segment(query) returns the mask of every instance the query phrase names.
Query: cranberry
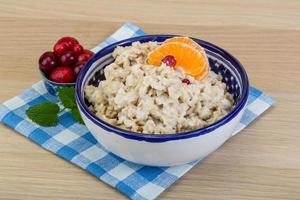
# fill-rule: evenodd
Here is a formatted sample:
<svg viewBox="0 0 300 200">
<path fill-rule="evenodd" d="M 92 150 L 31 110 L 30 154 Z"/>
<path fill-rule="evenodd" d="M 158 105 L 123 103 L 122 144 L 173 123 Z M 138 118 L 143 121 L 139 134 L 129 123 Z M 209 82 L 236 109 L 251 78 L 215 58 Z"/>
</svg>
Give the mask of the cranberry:
<svg viewBox="0 0 300 200">
<path fill-rule="evenodd" d="M 170 67 L 175 67 L 176 63 L 176 61 L 175 57 L 171 55 L 168 55 L 162 59 L 162 63 L 163 63 Z"/>
<path fill-rule="evenodd" d="M 76 56 L 72 51 L 67 51 L 67 52 L 62 55 L 61 54 L 60 60 L 60 64 L 64 66 L 69 66 L 69 67 L 73 66 L 76 62 L 77 61 Z"/>
<path fill-rule="evenodd" d="M 71 83 L 75 81 L 75 78 L 73 70 L 70 68 L 65 66 L 61 66 L 56 68 L 50 73 L 49 78 L 50 80 L 59 83 Z"/>
<path fill-rule="evenodd" d="M 182 83 L 184 83 L 188 85 L 190 84 L 190 80 L 186 78 L 182 80 Z"/>
<path fill-rule="evenodd" d="M 78 62 L 83 63 L 88 61 L 94 54 L 94 53 L 88 50 L 84 50 L 84 52 L 78 56 Z"/>
<path fill-rule="evenodd" d="M 63 37 L 57 41 L 56 44 L 58 44 L 65 43 L 68 49 L 69 50 L 71 50 L 72 49 L 74 45 L 79 44 L 78 40 L 72 37 Z"/>
<path fill-rule="evenodd" d="M 47 74 L 49 74 L 54 68 L 58 66 L 58 59 L 56 55 L 52 52 L 49 51 L 44 53 L 40 56 L 39 61 L 39 66 L 42 71 Z"/>
<path fill-rule="evenodd" d="M 84 67 L 85 63 L 76 63 L 74 67 L 74 73 L 76 77 L 77 77 L 83 67 Z"/>
<path fill-rule="evenodd" d="M 60 39 L 59 39 L 54 46 L 54 51 L 57 55 L 61 55 L 65 53 L 65 52 L 69 50 L 73 50 L 73 47 L 78 44 L 79 44 L 78 40 L 74 39 L 76 38 L 70 37 L 64 37 Z"/>
<path fill-rule="evenodd" d="M 73 46 L 72 50 L 74 53 L 74 54 L 78 55 L 82 53 L 84 49 L 83 48 L 80 44 L 77 44 Z"/>
<path fill-rule="evenodd" d="M 54 46 L 53 51 L 54 49 L 55 54 L 59 55 L 59 56 L 63 54 L 67 51 L 68 51 L 68 47 L 66 43 L 56 43 Z"/>
</svg>

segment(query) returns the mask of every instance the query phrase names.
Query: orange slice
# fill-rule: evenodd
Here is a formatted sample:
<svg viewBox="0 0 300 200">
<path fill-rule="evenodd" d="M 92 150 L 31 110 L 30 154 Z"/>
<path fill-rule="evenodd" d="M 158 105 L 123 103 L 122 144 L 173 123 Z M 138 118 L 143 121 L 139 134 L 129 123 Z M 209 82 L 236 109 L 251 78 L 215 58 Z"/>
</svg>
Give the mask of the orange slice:
<svg viewBox="0 0 300 200">
<path fill-rule="evenodd" d="M 166 42 L 168 43 L 164 43 L 160 46 L 149 53 L 147 63 L 156 66 L 160 66 L 161 64 L 162 59 L 166 57 L 167 55 L 171 55 L 175 57 L 176 61 L 176 66 L 174 67 L 182 67 L 186 74 L 196 77 L 199 76 L 207 70 L 206 68 L 208 68 L 207 64 L 207 60 L 206 56 L 204 56 L 202 52 L 191 46 L 187 44 L 179 42 Z"/>
<path fill-rule="evenodd" d="M 193 47 L 198 50 L 202 52 L 204 52 L 203 46 L 202 48 L 198 43 L 195 42 L 195 41 L 188 37 L 174 37 L 170 38 L 164 41 L 164 43 L 177 42 L 186 44 Z"/>
<path fill-rule="evenodd" d="M 196 81 L 197 80 L 201 80 L 208 76 L 209 72 L 209 68 L 208 67 L 204 69 L 206 70 L 204 72 L 199 74 L 200 75 L 195 76 Z"/>
<path fill-rule="evenodd" d="M 204 48 L 197 43 L 195 41 L 188 37 L 183 36 L 179 36 L 177 37 L 173 37 L 168 39 L 164 41 L 164 43 L 177 42 L 183 43 L 189 45 L 193 47 L 202 53 L 203 55 L 206 59 L 206 63 L 207 67 L 209 66 L 208 59 L 205 52 Z"/>
</svg>

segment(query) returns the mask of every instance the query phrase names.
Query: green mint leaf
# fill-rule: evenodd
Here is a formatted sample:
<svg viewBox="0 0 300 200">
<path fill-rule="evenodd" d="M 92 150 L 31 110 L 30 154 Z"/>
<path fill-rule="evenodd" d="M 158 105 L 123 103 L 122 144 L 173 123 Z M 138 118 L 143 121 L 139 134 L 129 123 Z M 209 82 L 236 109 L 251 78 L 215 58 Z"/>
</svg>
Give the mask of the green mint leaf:
<svg viewBox="0 0 300 200">
<path fill-rule="evenodd" d="M 84 123 L 81 116 L 79 111 L 77 107 L 75 109 L 74 107 L 71 111 L 73 118 L 78 122 L 82 124 L 84 124 Z"/>
<path fill-rule="evenodd" d="M 26 110 L 26 114 L 31 120 L 39 125 L 47 127 L 54 126 L 58 124 L 58 117 L 59 109 L 58 105 L 55 104 L 50 102 L 45 102 L 31 107 Z"/>
<path fill-rule="evenodd" d="M 58 95 L 60 100 L 65 108 L 74 109 L 72 108 L 77 108 L 75 97 L 75 89 L 71 87 L 66 87 L 68 88 L 60 88 L 58 91 Z"/>
<path fill-rule="evenodd" d="M 71 112 L 74 119 L 75 120 L 80 123 L 83 124 L 83 121 L 80 114 L 76 104 L 75 95 L 75 89 L 71 87 L 67 87 L 69 88 L 60 88 L 58 91 L 58 95 L 62 103 L 65 108 L 71 109 Z"/>
</svg>

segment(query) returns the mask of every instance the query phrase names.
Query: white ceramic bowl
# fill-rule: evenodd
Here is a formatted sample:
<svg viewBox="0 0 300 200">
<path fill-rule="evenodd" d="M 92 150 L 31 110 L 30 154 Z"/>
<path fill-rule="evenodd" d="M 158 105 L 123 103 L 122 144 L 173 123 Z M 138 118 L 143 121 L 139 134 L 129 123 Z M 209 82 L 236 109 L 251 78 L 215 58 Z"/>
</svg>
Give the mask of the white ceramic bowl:
<svg viewBox="0 0 300 200">
<path fill-rule="evenodd" d="M 225 82 L 229 91 L 234 97 L 236 103 L 234 109 L 227 115 L 223 118 L 205 128 L 199 129 L 184 133 L 165 135 L 149 135 L 127 131 L 111 125 L 95 116 L 92 112 L 89 111 L 84 96 L 83 87 L 88 84 L 95 84 L 104 79 L 103 69 L 113 61 L 111 54 L 114 49 L 118 46 L 127 46 L 136 41 L 144 42 L 153 41 L 162 42 L 174 35 L 150 35 L 132 38 L 115 43 L 103 49 L 94 56 L 86 65 L 82 70 L 77 80 L 76 87 L 76 98 L 79 109 L 86 126 L 97 140 L 100 143 L 109 151 L 127 160 L 144 165 L 157 166 L 169 166 L 187 163 L 205 157 L 223 144 L 226 140 L 230 138 L 244 112 L 249 92 L 249 85 L 247 75 L 243 67 L 234 57 L 224 50 L 210 43 L 198 39 L 192 38 L 198 43 L 205 48 L 209 61 L 211 69 L 218 74 L 223 75 L 223 82 Z"/>
</svg>

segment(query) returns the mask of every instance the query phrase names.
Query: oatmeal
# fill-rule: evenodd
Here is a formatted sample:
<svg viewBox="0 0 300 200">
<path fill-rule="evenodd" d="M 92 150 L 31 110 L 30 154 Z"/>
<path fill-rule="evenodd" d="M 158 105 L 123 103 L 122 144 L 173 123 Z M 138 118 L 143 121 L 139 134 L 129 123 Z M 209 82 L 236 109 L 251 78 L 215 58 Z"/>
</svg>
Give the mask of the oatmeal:
<svg viewBox="0 0 300 200">
<path fill-rule="evenodd" d="M 164 64 L 159 67 L 146 64 L 147 56 L 151 51 L 160 45 L 155 42 L 142 43 L 136 42 L 132 46 L 124 47 L 117 47 L 112 54 L 116 60 L 104 69 L 105 80 L 101 81 L 97 87 L 89 85 L 85 87 L 85 97 L 91 104 L 90 109 L 101 119 L 115 126 L 132 131 L 148 134 L 171 134 L 189 131 L 205 127 L 215 122 L 230 112 L 233 106 L 233 99 L 231 94 L 227 92 L 225 84 L 221 81 L 221 77 L 210 71 L 208 76 L 201 81 L 195 80 L 193 76 L 186 75 L 181 69 L 175 69 Z"/>
</svg>

